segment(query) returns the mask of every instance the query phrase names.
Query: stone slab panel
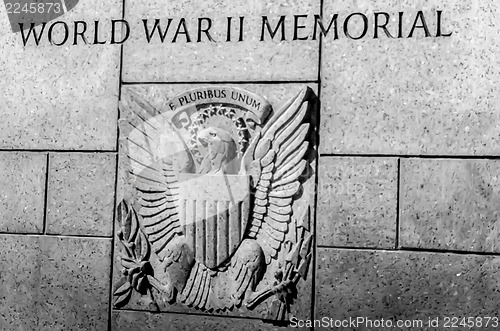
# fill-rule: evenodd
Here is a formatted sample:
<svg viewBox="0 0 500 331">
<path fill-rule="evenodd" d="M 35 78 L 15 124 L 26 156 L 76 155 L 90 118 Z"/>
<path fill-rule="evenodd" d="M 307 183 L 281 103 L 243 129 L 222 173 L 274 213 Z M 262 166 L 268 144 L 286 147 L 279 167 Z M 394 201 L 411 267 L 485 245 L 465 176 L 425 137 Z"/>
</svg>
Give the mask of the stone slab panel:
<svg viewBox="0 0 500 331">
<path fill-rule="evenodd" d="M 21 233 L 39 233 L 43 231 L 46 176 L 47 153 L 32 153 L 0 152 L 0 167 L 1 171 L 0 182 L 0 231 L 4 232 Z"/>
<path fill-rule="evenodd" d="M 396 251 L 345 250 L 324 248 L 318 250 L 318 257 L 316 319 L 327 317 L 336 320 L 354 319 L 361 317 L 372 320 L 392 320 L 394 324 L 399 320 L 420 320 L 427 323 L 429 319 L 439 318 L 439 328 L 429 328 L 427 324 L 419 327 L 396 328 L 400 330 L 444 330 L 444 317 L 474 317 L 483 316 L 497 317 L 500 299 L 500 275 L 498 271 L 500 264 L 500 257 L 496 256 L 450 254 L 446 253 L 423 253 Z M 382 328 L 368 327 L 365 323 L 355 327 L 340 328 L 344 330 L 389 330 L 392 328 Z M 484 330 L 484 323 L 483 328 L 473 327 L 469 330 Z"/>
<path fill-rule="evenodd" d="M 395 247 L 397 202 L 397 159 L 393 158 L 330 157 L 320 157 L 318 204 L 318 244 L 324 246 L 372 247 L 391 248 Z"/>
<path fill-rule="evenodd" d="M 52 21 L 45 27 L 39 47 L 32 39 L 24 47 L 20 33 L 12 33 L 6 14 L 0 15 L 0 27 L 4 32 L 0 37 L 0 74 L 3 78 L 0 82 L 3 97 L 0 112 L 3 116 L 0 126 L 0 147 L 10 149 L 48 149 L 111 150 L 116 148 L 116 128 L 118 97 L 120 45 L 109 45 L 110 29 L 110 20 L 120 18 L 122 10 L 122 1 L 114 0 L 110 1 L 93 0 L 83 2 L 58 19 L 68 24 L 68 41 L 62 46 L 51 45 L 46 37 Z M 94 24 L 96 20 L 100 21 L 99 32 L 101 41 L 107 39 L 108 43 L 104 45 L 86 45 L 79 38 L 77 45 L 73 45 L 74 21 L 85 21 L 88 26 L 86 36 L 89 42 L 93 44 Z M 62 24 L 58 24 L 54 29 L 54 41 L 58 43 L 64 39 Z M 35 28 L 39 36 L 41 27 Z"/>
<path fill-rule="evenodd" d="M 319 14 L 321 1 L 315 0 L 300 1 L 292 0 L 267 2 L 262 0 L 250 2 L 242 0 L 233 1 L 223 4 L 218 1 L 206 1 L 202 3 L 194 1 L 167 2 L 156 0 L 130 1 L 126 3 L 125 17 L 131 23 L 131 37 L 124 47 L 123 80 L 130 82 L 168 82 L 225 81 L 314 80 L 318 79 L 319 43 L 318 39 L 311 41 L 314 22 L 314 14 Z M 286 15 L 285 26 L 285 40 L 281 41 L 281 29 L 272 41 L 266 34 L 265 41 L 261 41 L 262 15 L 267 15 L 273 29 L 282 15 Z M 172 19 L 171 25 L 162 44 L 157 34 L 148 44 L 142 19 L 149 19 L 149 27 L 151 31 L 155 19 L 159 19 L 162 31 L 166 29 L 168 17 Z M 198 18 L 209 17 L 212 21 L 211 35 L 216 42 L 209 41 L 203 32 L 202 39 L 198 43 Z M 309 36 L 309 40 L 293 40 L 294 15 L 303 14 L 309 16 L 298 22 L 306 26 L 301 32 L 301 37 Z M 172 43 L 181 18 L 185 18 L 187 30 L 190 34 L 191 42 L 186 42 L 186 36 L 181 34 L 176 41 Z M 232 17 L 232 34 L 231 41 L 227 43 L 227 17 Z M 239 17 L 244 17 L 243 41 L 239 42 Z M 206 27 L 208 23 L 204 21 L 201 27 Z"/>
<path fill-rule="evenodd" d="M 129 133 L 138 128 L 145 130 L 153 138 L 156 134 L 151 126 L 161 125 L 160 121 L 142 126 L 143 120 L 134 122 L 135 116 L 139 113 L 124 104 L 121 114 L 120 126 L 121 142 L 120 148 L 117 197 L 118 203 L 123 200 L 139 204 L 138 199 L 134 186 L 134 180 L 128 171 L 131 161 L 125 154 L 130 147 Z M 172 112 L 168 110 L 168 101 L 178 94 L 200 86 L 209 87 L 220 86 L 215 84 L 165 84 L 157 85 L 150 84 L 146 85 L 127 85 L 122 88 L 122 100 L 130 100 L 131 96 L 145 100 L 159 112 L 164 112 L 164 117 L 172 116 Z M 198 309 L 186 307 L 179 302 L 173 305 L 167 303 L 162 294 L 156 295 L 156 289 L 152 290 L 161 312 L 173 312 L 201 314 L 205 313 L 228 316 L 262 318 L 271 306 L 273 298 L 268 298 L 254 309 L 250 310 L 243 307 L 229 311 L 204 312 Z M 299 92 L 303 86 L 302 84 L 225 84 L 231 87 L 238 87 L 266 97 L 275 111 Z M 312 298 L 313 288 L 312 265 L 310 265 L 308 276 L 305 280 L 300 280 L 297 287 L 299 295 L 291 307 L 291 314 L 303 318 L 311 318 Z M 302 195 L 303 199 L 294 205 L 293 214 L 296 220 L 302 215 L 306 204 L 313 204 L 313 198 L 315 193 L 313 179 L 304 184 Z M 123 247 L 117 237 L 116 243 L 113 281 L 115 289 L 123 275 L 124 269 L 121 263 L 124 252 Z M 130 299 L 123 308 L 138 310 L 155 310 L 151 306 L 147 296 L 141 296 L 134 291 Z M 275 281 L 273 272 L 267 271 L 257 290 L 271 285 Z M 161 266 L 156 255 L 152 253 L 151 262 L 156 271 Z M 296 240 L 295 227 L 290 228 L 285 238 Z M 149 145 L 143 144 L 144 148 L 149 148 L 156 153 L 156 142 Z M 159 279 L 166 277 L 166 273 L 160 271 L 155 274 Z M 315 176 L 315 163 L 311 162 L 312 172 L 307 175 Z M 310 85 L 311 89 L 316 93 L 318 86 Z M 278 258 L 279 262 L 284 255 L 280 254 Z M 311 220 L 315 211 L 311 209 Z M 273 269 L 277 261 L 273 261 Z"/>
<path fill-rule="evenodd" d="M 146 312 L 116 311 L 112 315 L 112 331 L 136 331 L 140 330 L 163 331 L 180 331 L 201 330 L 226 331 L 238 329 L 253 331 L 259 331 L 306 330 L 306 329 L 275 326 L 269 323 L 254 319 L 232 318 L 171 313 L 163 314 L 154 314 Z"/>
<path fill-rule="evenodd" d="M 106 330 L 108 321 L 109 277 L 111 240 L 25 236 L 7 236 L 1 235 L 0 240 L 1 251 L 0 256 L 0 311 L 0 329 L 7 331 L 28 330 Z"/>
<path fill-rule="evenodd" d="M 112 153 L 51 153 L 49 163 L 49 176 L 47 222 L 47 232 L 51 234 L 111 236 L 112 232 L 113 217 L 116 162 L 116 154 Z"/>
<path fill-rule="evenodd" d="M 500 48 L 499 26 L 495 23 L 500 12 L 500 4 L 494 0 L 483 1 L 433 0 L 407 1 L 386 0 L 375 4 L 364 2 L 342 1 L 325 1 L 324 16 L 330 19 L 334 12 L 339 14 L 339 40 L 334 40 L 332 32 L 324 39 L 322 51 L 322 98 L 321 152 L 355 154 L 497 155 L 500 151 L 499 94 L 495 92 L 500 80 L 500 72 L 496 58 Z M 367 37 L 359 40 L 347 39 L 343 33 L 343 23 L 346 16 L 356 11 L 366 15 L 369 23 Z M 389 32 L 397 37 L 398 25 L 398 12 L 403 12 L 403 38 L 389 38 L 382 31 L 377 39 L 373 38 L 374 12 L 385 12 L 390 14 Z M 412 38 L 406 38 L 419 10 L 423 12 L 431 36 L 426 38 L 422 28 L 416 30 Z M 437 28 L 437 13 L 442 10 L 442 33 L 453 33 L 451 37 L 435 37 Z M 361 23 L 352 21 L 352 35 L 359 36 Z"/>
<path fill-rule="evenodd" d="M 484 160 L 462 159 L 457 160 L 431 159 L 402 159 L 401 168 L 400 213 L 401 245 L 407 247 L 428 248 L 488 252 L 500 252 L 499 234 L 500 230 L 500 190 L 498 182 L 500 181 L 500 160 Z"/>
</svg>

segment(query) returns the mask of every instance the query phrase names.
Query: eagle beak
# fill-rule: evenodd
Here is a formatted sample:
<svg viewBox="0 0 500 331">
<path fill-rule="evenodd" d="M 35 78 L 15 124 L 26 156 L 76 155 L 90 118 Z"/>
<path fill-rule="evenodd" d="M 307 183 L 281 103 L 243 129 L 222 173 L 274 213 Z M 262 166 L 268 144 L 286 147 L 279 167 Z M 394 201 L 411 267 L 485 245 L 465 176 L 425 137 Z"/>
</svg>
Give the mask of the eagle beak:
<svg viewBox="0 0 500 331">
<path fill-rule="evenodd" d="M 204 148 L 205 147 L 208 145 L 208 141 L 204 138 L 203 137 L 199 137 L 198 140 Z"/>
</svg>

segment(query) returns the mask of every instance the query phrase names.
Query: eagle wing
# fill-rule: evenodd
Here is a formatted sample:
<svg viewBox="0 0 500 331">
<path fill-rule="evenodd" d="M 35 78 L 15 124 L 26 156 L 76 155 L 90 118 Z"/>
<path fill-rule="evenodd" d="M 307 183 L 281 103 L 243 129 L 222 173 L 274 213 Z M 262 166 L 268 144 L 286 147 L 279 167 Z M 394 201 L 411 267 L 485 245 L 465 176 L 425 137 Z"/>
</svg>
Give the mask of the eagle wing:
<svg viewBox="0 0 500 331">
<path fill-rule="evenodd" d="M 267 265 L 275 259 L 287 232 L 291 218 L 294 196 L 301 187 L 300 176 L 303 172 L 307 164 L 305 157 L 309 144 L 307 140 L 310 124 L 304 122 L 308 107 L 307 96 L 310 90 L 306 87 L 277 112 L 254 139 L 247 150 L 242 161 L 245 170 L 249 172 L 252 177 L 254 202 L 247 236 L 256 240 L 263 249 Z"/>
<path fill-rule="evenodd" d="M 134 180 L 133 185 L 137 193 L 140 206 L 138 213 L 142 216 L 142 225 L 150 243 L 161 260 L 165 258 L 165 246 L 177 235 L 183 235 L 178 213 L 179 206 L 178 199 L 178 171 L 176 162 L 180 154 L 188 163 L 193 160 L 184 145 L 180 148 L 168 150 L 170 146 L 163 141 L 160 133 L 168 130 L 171 137 L 177 134 L 167 121 L 163 120 L 160 113 L 137 93 L 130 89 L 126 96 L 122 100 L 121 105 L 130 112 L 126 122 L 132 129 L 127 137 L 128 157 L 130 161 L 129 173 Z M 184 144 L 180 137 L 176 145 Z"/>
<path fill-rule="evenodd" d="M 183 235 L 178 213 L 178 195 L 177 176 L 173 168 L 172 162 L 160 161 L 144 168 L 141 172 L 136 174 L 135 187 L 139 196 L 139 202 L 141 206 L 139 213 L 142 217 L 144 230 L 154 250 L 162 261 L 165 256 L 163 253 L 165 246 L 177 235 Z"/>
</svg>

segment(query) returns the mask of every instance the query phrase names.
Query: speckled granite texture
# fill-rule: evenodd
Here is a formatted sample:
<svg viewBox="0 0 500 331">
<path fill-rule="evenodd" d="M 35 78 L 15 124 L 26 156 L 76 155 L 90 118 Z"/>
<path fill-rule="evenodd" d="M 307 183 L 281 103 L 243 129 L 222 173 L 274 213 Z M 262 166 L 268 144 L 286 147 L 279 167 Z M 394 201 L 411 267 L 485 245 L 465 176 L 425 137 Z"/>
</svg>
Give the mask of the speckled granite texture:
<svg viewBox="0 0 500 331">
<path fill-rule="evenodd" d="M 0 255 L 0 283 L 0 326 L 5 330 L 105 330 L 108 322 L 109 274 L 110 268 L 111 240 L 72 238 L 40 237 L 34 236 L 0 235 L 0 244 L 2 248 Z"/>
<path fill-rule="evenodd" d="M 320 159 L 318 202 L 318 244 L 323 246 L 368 247 L 395 248 L 396 243 L 397 183 L 397 160 L 393 158 L 366 158 L 324 157 Z"/>
<path fill-rule="evenodd" d="M 2 215 L 0 222 L 0 231 L 14 233 L 41 233 L 43 229 L 46 177 L 47 153 L 40 153 L 1 152 L 0 155 L 0 190 L 0 215 Z"/>
<path fill-rule="evenodd" d="M 293 16 L 300 9 L 301 14 L 320 14 L 320 2 L 316 0 L 299 1 L 295 0 L 264 1 L 260 0 L 253 1 L 239 0 L 227 2 L 212 0 L 199 5 L 196 1 L 167 2 L 156 0 L 126 2 L 126 19 L 132 22 L 131 40 L 124 46 L 124 64 L 123 79 L 130 82 L 243 81 L 265 81 L 314 80 L 318 77 L 319 40 L 292 42 L 293 28 Z M 263 14 L 273 18 L 273 28 L 281 15 L 287 15 L 285 30 L 288 40 L 280 41 L 280 33 L 271 40 L 268 36 L 262 43 L 261 38 L 261 24 Z M 173 18 L 172 23 L 163 43 L 156 34 L 149 44 L 144 36 L 143 19 L 149 19 L 149 28 L 151 32 L 155 19 L 160 19 L 162 30 L 165 30 L 168 18 Z M 208 17 L 213 19 L 211 33 L 215 42 L 207 41 L 206 34 L 201 34 L 203 42 L 198 42 L 198 17 Z M 192 41 L 186 43 L 186 36 L 181 34 L 176 42 L 172 42 L 181 17 L 186 17 L 186 25 Z M 232 41 L 227 42 L 227 17 L 232 17 Z M 239 17 L 245 17 L 244 26 L 243 41 L 239 42 Z M 301 30 L 305 35 L 312 34 L 313 24 L 308 24 L 306 29 Z M 205 21 L 201 27 L 207 26 Z"/>
<path fill-rule="evenodd" d="M 444 316 L 496 316 L 498 310 L 500 275 L 498 271 L 500 260 L 499 256 L 484 256 L 435 253 L 393 252 L 385 251 L 318 249 L 317 304 L 316 317 L 328 316 L 340 320 L 362 316 L 373 320 L 377 319 L 410 320 L 419 319 L 426 321 L 430 318 L 441 317 L 440 327 L 443 329 Z M 363 327 L 358 330 L 370 330 Z M 420 328 L 410 328 L 407 330 L 415 330 Z"/>
<path fill-rule="evenodd" d="M 60 47 L 53 46 L 47 41 L 46 30 L 39 47 L 32 41 L 24 47 L 20 35 L 11 32 L 7 17 L 2 9 L 0 17 L 0 67 L 2 98 L 0 109 L 2 116 L 0 123 L 0 148 L 13 149 L 56 149 L 109 150 L 114 149 L 117 135 L 116 126 L 118 99 L 120 46 L 116 45 L 87 45 L 80 43 L 76 45 L 66 44 Z M 74 21 L 83 20 L 89 22 L 100 20 L 107 23 L 100 26 L 102 38 L 109 38 L 110 30 L 109 20 L 118 18 L 121 13 L 121 1 L 115 0 L 109 1 L 91 0 L 80 3 L 70 12 L 59 18 L 72 26 Z"/>
<path fill-rule="evenodd" d="M 488 252 L 500 252 L 499 232 L 500 228 L 500 184 L 500 162 L 496 160 L 447 160 L 443 159 L 433 160 L 407 159 L 402 161 L 401 173 L 402 177 L 401 183 L 400 202 L 401 246 L 409 247 Z"/>
<path fill-rule="evenodd" d="M 500 81 L 500 69 L 497 58 L 500 48 L 500 38 L 497 18 L 500 12 L 500 3 L 494 0 L 480 1 L 475 0 L 463 1 L 454 0 L 440 1 L 431 0 L 409 1 L 340 1 L 326 0 L 323 8 L 326 13 L 342 13 L 361 12 L 373 16 L 373 12 L 382 11 L 390 13 L 395 21 L 398 11 L 405 12 L 404 23 L 410 26 L 417 11 L 422 10 L 426 16 L 429 30 L 436 31 L 436 10 L 444 10 L 443 19 L 447 21 L 448 31 L 454 34 L 448 38 L 424 38 L 422 32 L 411 39 L 390 39 L 384 35 L 378 39 L 368 38 L 357 41 L 328 38 L 322 45 L 322 96 L 323 111 L 321 127 L 321 153 L 376 154 L 478 155 L 497 155 L 500 151 L 499 100 L 495 91 Z M 396 36 L 397 24 L 393 22 L 391 31 Z M 409 34 L 406 26 L 404 33 Z"/>
<path fill-rule="evenodd" d="M 210 330 L 217 331 L 234 330 L 238 329 L 252 331 L 277 331 L 292 330 L 288 327 L 274 326 L 257 319 L 244 319 L 221 317 L 215 317 L 199 315 L 194 315 L 178 314 L 174 313 L 170 314 L 153 314 L 146 312 L 141 312 L 123 311 L 113 313 L 112 318 L 112 326 L 113 330 L 122 331 L 136 331 L 140 330 L 163 331 L 173 331 Z M 305 328 L 293 328 L 293 330 L 308 330 Z"/>
<path fill-rule="evenodd" d="M 111 236 L 114 204 L 114 195 L 116 160 L 116 154 L 112 153 L 55 153 L 50 155 L 49 163 L 50 167 L 49 175 L 47 219 L 47 234 Z"/>
</svg>

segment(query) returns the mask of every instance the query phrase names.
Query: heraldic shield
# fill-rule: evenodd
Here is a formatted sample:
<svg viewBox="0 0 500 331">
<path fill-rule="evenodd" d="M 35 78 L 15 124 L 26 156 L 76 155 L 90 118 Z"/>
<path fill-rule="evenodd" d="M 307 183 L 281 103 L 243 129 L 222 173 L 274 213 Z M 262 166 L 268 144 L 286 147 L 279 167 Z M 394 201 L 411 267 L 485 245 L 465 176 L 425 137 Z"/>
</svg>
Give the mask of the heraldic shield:
<svg viewBox="0 0 500 331">
<path fill-rule="evenodd" d="M 179 177 L 179 217 L 187 243 L 192 248 L 195 258 L 209 268 L 214 268 L 220 265 L 233 254 L 243 238 L 248 222 L 250 199 L 250 177 L 245 175 L 209 174 L 202 175 L 196 174 L 182 173 Z"/>
</svg>

